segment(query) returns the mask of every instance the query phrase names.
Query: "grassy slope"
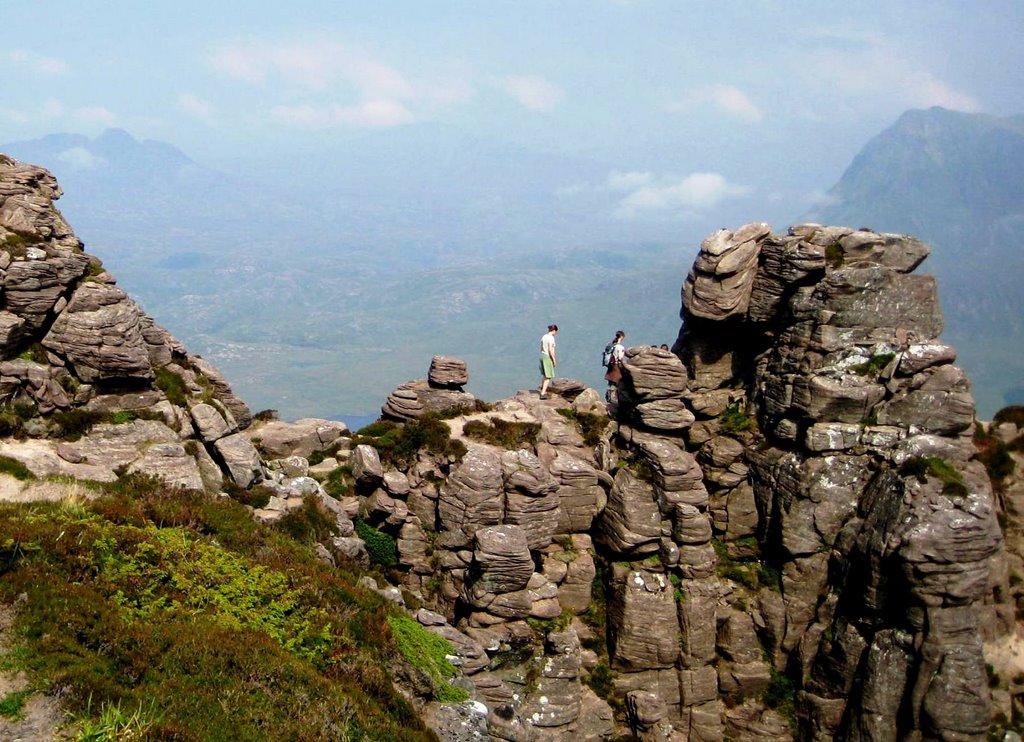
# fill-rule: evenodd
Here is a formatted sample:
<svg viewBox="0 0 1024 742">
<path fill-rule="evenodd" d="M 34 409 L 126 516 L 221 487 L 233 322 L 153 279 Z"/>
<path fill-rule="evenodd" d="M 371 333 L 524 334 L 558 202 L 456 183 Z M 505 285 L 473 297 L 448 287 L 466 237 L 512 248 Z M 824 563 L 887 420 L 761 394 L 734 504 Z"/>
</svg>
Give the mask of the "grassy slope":
<svg viewBox="0 0 1024 742">
<path fill-rule="evenodd" d="M 380 598 L 353 586 L 357 575 L 327 567 L 314 558 L 310 549 L 279 530 L 258 526 L 240 504 L 179 493 L 131 476 L 94 502 L 0 506 L 0 602 L 18 604 L 14 648 L 0 659 L 0 670 L 27 670 L 34 688 L 59 696 L 84 729 L 101 729 L 100 722 L 121 715 L 153 739 L 196 740 L 229 739 L 266 740 L 433 740 L 393 685 L 386 668 L 394 664 L 395 640 L 388 626 L 388 609 Z M 312 510 L 295 515 L 287 530 L 300 535 L 320 526 Z"/>
</svg>

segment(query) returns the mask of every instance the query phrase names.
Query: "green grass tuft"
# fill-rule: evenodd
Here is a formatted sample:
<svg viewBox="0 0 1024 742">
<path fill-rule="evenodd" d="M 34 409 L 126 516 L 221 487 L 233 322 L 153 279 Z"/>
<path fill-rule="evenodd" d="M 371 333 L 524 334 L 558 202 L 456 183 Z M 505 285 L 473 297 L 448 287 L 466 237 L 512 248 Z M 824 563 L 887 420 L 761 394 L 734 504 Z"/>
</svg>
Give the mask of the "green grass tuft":
<svg viewBox="0 0 1024 742">
<path fill-rule="evenodd" d="M 457 675 L 456 670 L 447 657 L 454 654 L 454 650 L 450 642 L 442 637 L 427 630 L 416 621 L 406 616 L 389 615 L 387 620 L 395 639 L 399 651 L 410 664 L 426 673 L 433 681 L 435 699 L 444 702 L 461 702 L 469 699 L 468 693 L 463 689 L 451 685 L 449 681 Z"/>
<path fill-rule="evenodd" d="M 0 717 L 16 720 L 22 719 L 24 715 L 24 706 L 33 693 L 32 688 L 10 692 L 0 699 Z"/>
<path fill-rule="evenodd" d="M 884 369 L 895 357 L 895 353 L 889 352 L 874 354 L 866 362 L 849 367 L 851 371 L 859 375 L 869 377 L 877 377 Z"/>
<path fill-rule="evenodd" d="M 0 473 L 7 474 L 23 481 L 29 481 L 36 478 L 34 474 L 21 461 L 5 456 L 0 456 Z"/>
<path fill-rule="evenodd" d="M 166 367 L 158 367 L 154 369 L 155 375 L 155 386 L 162 391 L 170 402 L 176 406 L 183 407 L 187 406 L 188 398 L 188 389 L 183 378 Z"/>
<path fill-rule="evenodd" d="M 947 461 L 934 457 L 913 457 L 905 462 L 898 471 L 904 477 L 914 476 L 922 484 L 932 477 L 936 478 L 943 484 L 942 493 L 950 497 L 966 497 L 969 493 L 961 473 Z"/>
</svg>

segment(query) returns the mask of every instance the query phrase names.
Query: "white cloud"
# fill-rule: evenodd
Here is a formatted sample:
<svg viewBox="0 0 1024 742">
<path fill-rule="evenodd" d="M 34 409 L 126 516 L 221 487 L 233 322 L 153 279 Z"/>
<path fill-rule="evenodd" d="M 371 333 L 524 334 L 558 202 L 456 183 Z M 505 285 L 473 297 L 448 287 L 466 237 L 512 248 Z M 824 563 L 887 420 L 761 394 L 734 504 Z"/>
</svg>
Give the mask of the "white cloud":
<svg viewBox="0 0 1024 742">
<path fill-rule="evenodd" d="M 616 215 L 625 218 L 634 218 L 644 215 L 654 215 L 669 212 L 693 213 L 707 210 L 716 206 L 727 198 L 745 195 L 751 190 L 747 187 L 730 183 L 720 173 L 702 172 L 691 174 L 679 180 L 663 178 L 658 182 L 640 185 L 628 193 L 620 202 L 616 210 Z"/>
<path fill-rule="evenodd" d="M 413 121 L 427 108 L 459 104 L 473 95 L 472 85 L 459 75 L 449 75 L 436 79 L 409 78 L 398 69 L 355 47 L 328 40 L 295 42 L 246 42 L 222 46 L 209 58 L 212 67 L 229 77 L 246 83 L 276 88 L 288 102 L 271 108 L 271 117 L 278 121 L 301 126 L 324 127 L 343 125 L 371 127 L 393 126 Z"/>
<path fill-rule="evenodd" d="M 64 114 L 64 106 L 59 100 L 51 98 L 45 101 L 42 110 L 41 114 L 43 118 L 58 118 Z"/>
<path fill-rule="evenodd" d="M 213 105 L 207 101 L 189 93 L 179 94 L 177 102 L 180 109 L 207 124 L 212 125 L 216 119 L 216 111 Z"/>
<path fill-rule="evenodd" d="M 76 109 L 74 113 L 75 118 L 85 122 L 111 126 L 115 124 L 117 120 L 116 115 L 107 108 L 100 106 L 94 107 L 87 107 Z"/>
<path fill-rule="evenodd" d="M 75 147 L 64 151 L 57 155 L 58 160 L 68 165 L 73 169 L 78 170 L 87 170 L 94 169 L 106 161 L 104 159 L 93 154 L 86 149 L 81 147 Z"/>
<path fill-rule="evenodd" d="M 0 108 L 0 118 L 16 124 L 24 124 L 31 121 L 31 116 L 21 111 L 8 108 Z"/>
<path fill-rule="evenodd" d="M 215 51 L 210 60 L 213 67 L 227 76 L 247 83 L 260 84 L 276 82 L 311 91 L 323 91 L 342 85 L 354 87 L 362 96 L 369 98 L 404 98 L 413 96 L 413 87 L 397 69 L 376 60 L 356 49 L 333 41 L 274 43 L 252 42 L 227 45 Z"/>
<path fill-rule="evenodd" d="M 680 112 L 690 111 L 695 108 L 708 105 L 712 106 L 720 112 L 747 123 L 757 123 L 764 119 L 764 113 L 750 98 L 744 91 L 735 86 L 718 84 L 706 86 L 692 90 L 680 100 L 670 103 L 666 108 L 671 111 Z"/>
<path fill-rule="evenodd" d="M 278 106 L 272 109 L 271 114 L 272 118 L 285 123 L 313 128 L 327 128 L 342 124 L 369 127 L 387 127 L 410 123 L 415 120 L 413 114 L 399 102 L 385 99 L 363 101 L 355 105 L 349 106 L 334 105 L 326 106 L 299 105 L 295 106 Z"/>
<path fill-rule="evenodd" d="M 563 89 L 541 77 L 535 76 L 510 76 L 505 78 L 503 87 L 506 93 L 528 109 L 541 112 L 551 111 L 559 104 L 564 96 Z"/>
<path fill-rule="evenodd" d="M 15 49 L 8 53 L 8 59 L 15 64 L 26 66 L 38 73 L 46 75 L 61 75 L 68 71 L 67 65 L 63 60 L 42 55 L 22 49 Z"/>
<path fill-rule="evenodd" d="M 627 172 L 617 171 L 613 171 L 608 175 L 607 182 L 607 187 L 614 191 L 632 191 L 649 184 L 653 179 L 653 174 L 649 172 L 643 172 L 631 171 Z"/>
<path fill-rule="evenodd" d="M 955 88 L 939 78 L 922 62 L 909 55 L 906 45 L 883 35 L 833 29 L 818 29 L 810 35 L 809 43 L 791 63 L 796 74 L 805 80 L 805 86 L 815 87 L 828 96 L 839 94 L 845 97 L 868 99 L 872 102 L 885 101 L 902 108 L 939 106 L 973 113 L 981 108 L 976 98 L 969 93 Z"/>
</svg>

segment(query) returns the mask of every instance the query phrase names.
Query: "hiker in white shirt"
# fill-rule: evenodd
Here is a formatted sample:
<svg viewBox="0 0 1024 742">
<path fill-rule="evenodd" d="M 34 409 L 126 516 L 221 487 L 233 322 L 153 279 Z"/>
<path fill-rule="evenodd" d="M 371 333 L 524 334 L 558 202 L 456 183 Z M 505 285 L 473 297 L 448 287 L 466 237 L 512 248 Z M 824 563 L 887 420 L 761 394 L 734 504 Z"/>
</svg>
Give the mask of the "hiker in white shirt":
<svg viewBox="0 0 1024 742">
<path fill-rule="evenodd" d="M 554 370 L 557 365 L 556 344 L 555 337 L 558 332 L 558 326 L 555 324 L 549 324 L 547 333 L 543 335 L 541 340 L 540 369 L 542 377 L 540 392 L 540 399 L 548 399 L 547 391 L 550 382 L 554 375 Z"/>
</svg>

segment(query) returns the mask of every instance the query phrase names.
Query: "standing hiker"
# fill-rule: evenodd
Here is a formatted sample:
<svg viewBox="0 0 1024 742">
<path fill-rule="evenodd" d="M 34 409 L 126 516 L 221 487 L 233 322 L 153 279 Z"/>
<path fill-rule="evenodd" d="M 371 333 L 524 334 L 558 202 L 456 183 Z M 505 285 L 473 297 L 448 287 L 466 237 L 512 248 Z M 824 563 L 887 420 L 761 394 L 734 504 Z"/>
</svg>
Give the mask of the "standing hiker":
<svg viewBox="0 0 1024 742">
<path fill-rule="evenodd" d="M 540 399 L 548 399 L 547 391 L 550 382 L 554 375 L 554 370 L 557 365 L 556 346 L 555 337 L 558 332 L 558 327 L 555 323 L 548 325 L 548 332 L 542 336 L 541 342 L 540 367 L 542 378 L 540 390 Z"/>
<path fill-rule="evenodd" d="M 608 388 L 606 392 L 606 401 L 610 403 L 618 403 L 618 384 L 622 377 L 621 367 L 625 362 L 625 348 L 622 342 L 625 337 L 624 331 L 619 330 L 612 341 L 606 346 L 602 359 L 607 371 L 604 377 L 608 382 Z"/>
</svg>

